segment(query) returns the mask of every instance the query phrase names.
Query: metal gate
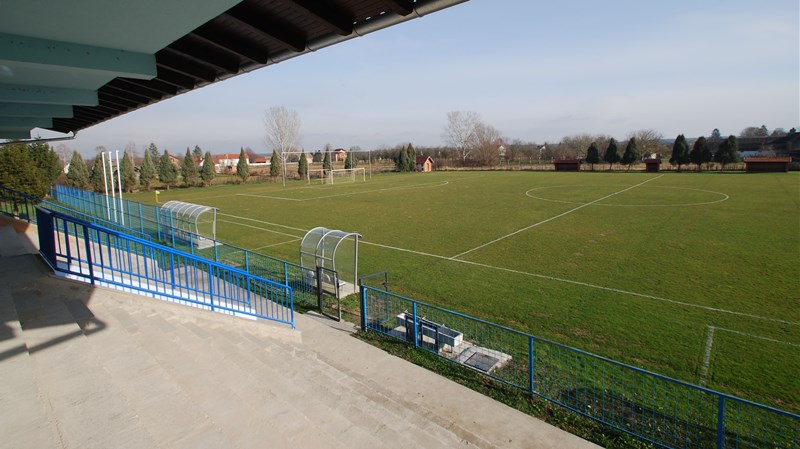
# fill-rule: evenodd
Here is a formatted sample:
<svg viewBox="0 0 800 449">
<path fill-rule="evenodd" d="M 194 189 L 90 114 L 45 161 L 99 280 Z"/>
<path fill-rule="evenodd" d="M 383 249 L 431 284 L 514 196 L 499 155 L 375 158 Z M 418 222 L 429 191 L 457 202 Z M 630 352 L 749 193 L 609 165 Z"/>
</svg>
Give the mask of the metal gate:
<svg viewBox="0 0 800 449">
<path fill-rule="evenodd" d="M 341 306 L 339 296 L 340 282 L 337 272 L 317 265 L 316 270 L 316 281 L 317 303 L 319 312 L 323 315 L 340 322 L 342 318 Z"/>
</svg>

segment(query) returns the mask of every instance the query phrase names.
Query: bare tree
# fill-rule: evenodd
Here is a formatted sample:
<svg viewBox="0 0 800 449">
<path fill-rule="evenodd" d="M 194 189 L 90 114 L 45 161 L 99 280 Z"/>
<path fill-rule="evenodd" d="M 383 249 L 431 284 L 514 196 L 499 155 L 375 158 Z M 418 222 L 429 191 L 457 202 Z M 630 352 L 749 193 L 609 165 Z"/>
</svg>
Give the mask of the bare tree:
<svg viewBox="0 0 800 449">
<path fill-rule="evenodd" d="M 444 130 L 445 132 L 444 137 L 447 142 L 453 146 L 460 157 L 465 161 L 475 146 L 476 132 L 476 128 L 481 122 L 479 115 L 475 112 L 469 111 L 452 111 L 447 114 L 447 124 Z"/>
<path fill-rule="evenodd" d="M 651 129 L 643 129 L 633 132 L 628 135 L 628 139 L 635 137 L 639 153 L 645 158 L 649 158 L 653 154 L 659 155 L 665 149 L 665 145 L 662 143 L 663 135 L 658 131 Z"/>
<path fill-rule="evenodd" d="M 474 157 L 481 165 L 490 166 L 496 164 L 498 160 L 500 147 L 503 146 L 503 140 L 499 131 L 491 125 L 487 125 L 479 122 L 475 127 Z"/>
<path fill-rule="evenodd" d="M 62 166 L 66 166 L 70 163 L 74 150 L 70 148 L 64 143 L 60 143 L 55 147 L 55 151 L 58 156 Z"/>
<path fill-rule="evenodd" d="M 266 140 L 267 146 L 277 153 L 280 159 L 284 170 L 283 177 L 283 183 L 285 187 L 286 175 L 286 169 L 288 152 L 299 147 L 300 139 L 299 130 L 301 122 L 300 118 L 297 112 L 282 106 L 273 106 L 265 113 L 264 123 L 266 131 Z"/>
<path fill-rule="evenodd" d="M 563 137 L 560 144 L 559 149 L 560 157 L 569 159 L 585 157 L 588 148 L 594 143 L 599 148 L 603 148 L 607 147 L 612 137 L 604 134 L 595 134 L 583 133 Z"/>
</svg>

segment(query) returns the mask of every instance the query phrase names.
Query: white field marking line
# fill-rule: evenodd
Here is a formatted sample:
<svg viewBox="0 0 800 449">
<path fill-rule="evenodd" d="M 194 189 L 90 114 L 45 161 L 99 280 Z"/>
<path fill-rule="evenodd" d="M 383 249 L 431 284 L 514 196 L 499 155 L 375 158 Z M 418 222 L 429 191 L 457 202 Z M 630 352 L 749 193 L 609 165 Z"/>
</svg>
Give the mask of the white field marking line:
<svg viewBox="0 0 800 449">
<path fill-rule="evenodd" d="M 705 350 L 701 367 L 700 374 L 700 386 L 704 387 L 706 386 L 707 376 L 710 364 L 710 360 L 712 351 L 713 343 L 713 339 L 714 333 L 716 328 L 709 325 L 707 335 Z"/>
<path fill-rule="evenodd" d="M 256 251 L 262 249 L 273 247 L 295 242 L 302 240 L 301 238 L 296 238 L 283 242 L 267 245 L 262 246 L 250 249 L 250 251 Z"/>
<path fill-rule="evenodd" d="M 794 347 L 800 347 L 800 344 L 775 339 L 758 335 L 730 329 L 712 326 L 709 325 L 708 327 L 717 330 L 731 333 L 743 336 L 766 341 L 779 344 L 786 345 Z"/>
<path fill-rule="evenodd" d="M 379 189 L 333 194 L 301 199 L 251 194 L 236 194 L 237 196 L 241 196 L 272 199 L 301 202 L 333 198 L 337 197 L 358 195 L 372 193 L 394 190 L 402 190 L 418 188 L 444 186 L 448 185 L 450 181 L 437 181 L 439 182 L 405 186 L 391 187 Z"/>
<path fill-rule="evenodd" d="M 669 186 L 652 186 L 656 188 L 675 189 L 686 190 L 714 194 L 723 197 L 717 200 L 704 202 L 675 204 L 598 204 L 598 206 L 611 207 L 682 207 L 706 205 L 714 204 L 726 201 L 731 197 L 725 193 L 707 190 Z M 545 198 L 532 195 L 531 192 L 538 190 L 551 189 L 563 187 L 588 187 L 590 186 L 567 185 L 560 185 L 558 186 L 553 186 L 533 188 L 525 192 L 525 195 L 531 198 L 543 201 L 566 204 L 583 204 L 583 203 Z"/>
<path fill-rule="evenodd" d="M 684 302 L 672 299 L 634 292 L 577 281 L 539 274 L 490 265 L 477 262 L 464 260 L 406 249 L 364 241 L 360 241 L 360 244 L 364 244 L 435 258 L 476 266 L 484 268 L 559 282 L 605 291 L 683 306 L 687 307 L 696 308 L 717 313 L 721 313 L 789 325 L 800 326 L 800 322 L 795 322 L 745 313 Z"/>
<path fill-rule="evenodd" d="M 590 202 L 583 204 L 565 212 L 555 216 L 505 235 L 486 243 L 451 257 L 454 261 L 465 255 L 505 239 L 538 226 L 542 225 L 572 213 L 586 207 L 598 202 L 641 186 L 647 183 L 658 179 L 664 176 L 663 174 L 656 177 L 648 179 L 638 184 L 626 188 Z"/>
<path fill-rule="evenodd" d="M 309 230 L 295 227 L 288 226 L 256 219 L 245 217 L 222 213 L 220 213 L 217 215 L 230 217 L 245 220 L 263 224 L 279 227 L 287 229 L 295 230 L 303 232 L 307 232 Z M 237 224 L 234 222 L 229 222 L 233 223 Z"/>
<path fill-rule="evenodd" d="M 261 227 L 254 226 L 246 224 L 231 221 L 223 220 L 219 220 L 219 221 L 240 226 L 261 230 L 276 234 L 282 235 L 290 237 L 297 239 L 301 239 L 301 237 L 294 235 Z"/>
</svg>

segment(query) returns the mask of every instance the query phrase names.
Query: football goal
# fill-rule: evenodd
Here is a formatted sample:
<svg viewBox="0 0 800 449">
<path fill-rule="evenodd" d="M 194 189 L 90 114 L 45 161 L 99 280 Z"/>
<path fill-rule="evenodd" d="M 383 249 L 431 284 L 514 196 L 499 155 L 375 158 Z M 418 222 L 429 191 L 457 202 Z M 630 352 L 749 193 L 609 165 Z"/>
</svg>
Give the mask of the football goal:
<svg viewBox="0 0 800 449">
<path fill-rule="evenodd" d="M 364 168 L 353 168 L 349 169 L 335 169 L 331 170 L 319 169 L 308 170 L 308 180 L 310 184 L 313 178 L 323 184 L 338 184 L 345 183 L 362 182 L 366 181 L 366 173 Z"/>
</svg>

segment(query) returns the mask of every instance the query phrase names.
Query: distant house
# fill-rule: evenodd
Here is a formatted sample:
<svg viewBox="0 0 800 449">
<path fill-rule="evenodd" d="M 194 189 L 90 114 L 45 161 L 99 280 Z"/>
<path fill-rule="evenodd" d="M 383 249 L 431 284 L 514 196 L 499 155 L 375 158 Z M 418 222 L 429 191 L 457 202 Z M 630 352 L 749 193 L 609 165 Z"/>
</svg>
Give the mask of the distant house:
<svg viewBox="0 0 800 449">
<path fill-rule="evenodd" d="M 428 156 L 416 156 L 416 171 L 423 172 L 428 172 L 432 171 L 432 168 L 434 163 L 432 159 Z"/>
<path fill-rule="evenodd" d="M 270 163 L 268 158 L 264 156 L 265 157 L 260 156 L 256 156 L 253 160 L 252 164 L 254 165 L 258 164 L 267 165 Z"/>
<path fill-rule="evenodd" d="M 662 162 L 660 158 L 651 158 L 647 159 L 642 160 L 645 164 L 646 168 L 646 172 L 651 172 L 656 173 L 660 171 L 660 166 Z"/>
<path fill-rule="evenodd" d="M 231 154 L 220 154 L 212 156 L 215 166 L 215 172 L 221 173 L 232 172 L 238 164 L 239 160 L 239 153 L 233 153 Z"/>
<path fill-rule="evenodd" d="M 333 160 L 336 162 L 340 162 L 345 161 L 347 156 L 347 152 L 343 149 L 339 148 L 340 149 L 336 149 L 333 153 Z"/>
</svg>

